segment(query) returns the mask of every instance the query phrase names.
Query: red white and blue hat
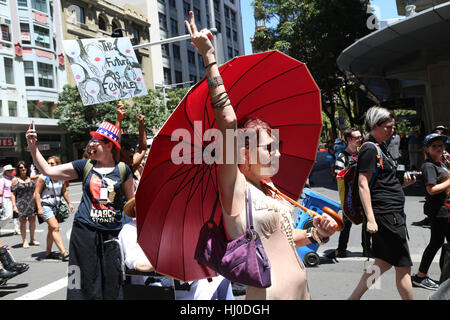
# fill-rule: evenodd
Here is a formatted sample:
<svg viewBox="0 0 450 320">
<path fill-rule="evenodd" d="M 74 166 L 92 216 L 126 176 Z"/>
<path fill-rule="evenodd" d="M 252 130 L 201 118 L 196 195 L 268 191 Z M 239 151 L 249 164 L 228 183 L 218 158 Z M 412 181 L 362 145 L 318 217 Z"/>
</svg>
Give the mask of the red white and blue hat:
<svg viewBox="0 0 450 320">
<path fill-rule="evenodd" d="M 104 121 L 103 121 L 99 128 L 95 131 L 91 131 L 90 134 L 92 137 L 96 137 L 101 136 L 106 138 L 115 144 L 115 145 L 118 149 L 122 149 L 119 143 L 120 135 L 121 137 L 120 129 L 114 125 L 108 122 Z"/>
</svg>

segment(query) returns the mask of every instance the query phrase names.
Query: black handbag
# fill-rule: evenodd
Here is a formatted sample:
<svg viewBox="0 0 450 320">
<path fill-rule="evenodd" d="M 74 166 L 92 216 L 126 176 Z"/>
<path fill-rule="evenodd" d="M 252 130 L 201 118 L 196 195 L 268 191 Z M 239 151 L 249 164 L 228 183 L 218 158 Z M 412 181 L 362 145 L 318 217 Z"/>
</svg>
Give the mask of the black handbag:
<svg viewBox="0 0 450 320">
<path fill-rule="evenodd" d="M 70 212 L 70 210 L 68 206 L 60 200 L 58 204 L 53 208 L 57 209 L 55 211 L 55 217 L 59 223 L 65 222 L 69 216 Z M 52 179 L 50 179 L 54 193 L 55 197 L 55 201 L 57 200 L 56 191 L 55 191 Z M 61 191 L 60 198 L 62 198 L 62 188 Z"/>
</svg>

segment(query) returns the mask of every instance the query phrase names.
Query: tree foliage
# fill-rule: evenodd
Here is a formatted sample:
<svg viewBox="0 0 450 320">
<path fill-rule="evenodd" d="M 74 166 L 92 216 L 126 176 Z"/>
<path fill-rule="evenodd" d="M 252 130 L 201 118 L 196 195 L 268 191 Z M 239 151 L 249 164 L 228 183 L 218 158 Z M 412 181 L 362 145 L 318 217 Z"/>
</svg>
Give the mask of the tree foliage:
<svg viewBox="0 0 450 320">
<path fill-rule="evenodd" d="M 82 104 L 81 98 L 76 87 L 67 85 L 63 89 L 59 96 L 59 104 L 54 113 L 56 117 L 60 118 L 58 124 L 66 129 L 74 142 L 85 141 L 89 139 L 89 132 L 96 130 L 102 121 L 107 121 L 114 124 L 117 118 L 117 101 L 86 106 Z M 125 134 L 134 135 L 138 133 L 138 115 L 143 114 L 146 118 L 146 125 L 147 133 L 154 134 L 164 123 L 182 99 L 188 90 L 187 88 L 173 90 L 167 91 L 167 112 L 165 107 L 162 92 L 148 88 L 148 94 L 144 96 L 127 99 L 122 101 L 126 109 L 126 116 L 122 123 L 122 128 Z"/>
<path fill-rule="evenodd" d="M 322 108 L 327 117 L 334 120 L 339 110 L 345 113 L 350 125 L 360 125 L 363 113 L 374 103 L 366 97 L 355 81 L 338 68 L 336 61 L 341 52 L 347 47 L 370 32 L 366 25 L 367 17 L 365 1 L 355 0 L 253 0 L 253 6 L 258 10 L 260 17 L 264 18 L 270 27 L 259 30 L 255 33 L 253 43 L 256 50 L 261 51 L 277 49 L 305 63 L 312 74 L 322 92 Z M 337 131 L 336 121 L 329 121 L 335 136 Z"/>
</svg>

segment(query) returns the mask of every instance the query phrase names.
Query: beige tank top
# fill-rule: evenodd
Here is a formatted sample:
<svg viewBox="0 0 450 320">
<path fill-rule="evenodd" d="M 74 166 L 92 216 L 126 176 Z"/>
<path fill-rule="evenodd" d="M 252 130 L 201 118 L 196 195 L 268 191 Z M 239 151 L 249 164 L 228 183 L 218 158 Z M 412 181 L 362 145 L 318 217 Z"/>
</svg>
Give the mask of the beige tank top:
<svg viewBox="0 0 450 320">
<path fill-rule="evenodd" d="M 266 289 L 247 286 L 247 299 L 265 299 L 269 300 L 288 299 L 310 299 L 309 291 L 307 286 L 306 277 L 306 273 L 304 265 L 297 253 L 293 239 L 292 234 L 294 226 L 292 216 L 293 207 L 288 203 L 281 199 L 278 200 L 265 194 L 251 183 L 247 182 L 247 186 L 252 195 L 253 217 L 254 227 L 261 237 L 265 250 L 271 265 L 271 277 L 272 285 Z M 246 229 L 246 212 L 244 207 L 240 215 L 232 217 L 224 211 L 223 214 L 225 227 L 231 239 L 235 239 L 242 235 Z"/>
</svg>

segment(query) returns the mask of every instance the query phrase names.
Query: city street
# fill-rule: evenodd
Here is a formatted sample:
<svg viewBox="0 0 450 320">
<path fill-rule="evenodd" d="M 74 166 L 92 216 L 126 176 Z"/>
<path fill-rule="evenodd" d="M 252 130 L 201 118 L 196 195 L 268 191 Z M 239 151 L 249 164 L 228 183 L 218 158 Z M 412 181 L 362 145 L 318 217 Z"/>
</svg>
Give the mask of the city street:
<svg viewBox="0 0 450 320">
<path fill-rule="evenodd" d="M 36 238 L 42 245 L 32 246 L 27 249 L 22 248 L 21 236 L 13 234 L 13 226 L 11 221 L 1 232 L 0 239 L 4 244 L 10 246 L 15 259 L 19 262 L 24 262 L 30 265 L 29 271 L 12 279 L 4 286 L 0 287 L 0 299 L 15 300 L 65 300 L 66 296 L 67 276 L 67 262 L 52 260 L 44 260 L 47 227 L 45 223 L 37 226 Z M 362 258 L 362 249 L 360 244 L 361 226 L 352 226 L 348 248 L 349 257 L 333 261 L 323 256 L 337 247 L 338 234 L 334 235 L 327 244 L 319 248 L 318 252 L 321 258 L 321 262 L 319 266 L 307 269 L 308 283 L 312 299 L 319 300 L 342 300 L 347 298 L 357 284 L 362 274 L 366 258 Z M 413 262 L 412 272 L 416 273 L 424 249 L 428 242 L 430 229 L 410 225 L 412 222 L 422 220 L 424 216 L 422 212 L 423 200 L 422 190 L 418 184 L 409 188 L 407 194 L 415 194 L 406 196 L 406 209 L 408 229 L 410 237 L 409 245 Z M 339 200 L 335 184 L 332 181 L 322 160 L 323 154 L 319 153 L 318 162 L 314 168 L 312 175 L 312 190 L 335 201 Z M 392 269 L 383 275 L 380 282 L 375 284 L 375 289 L 369 290 L 362 299 L 368 300 L 396 300 L 400 299 L 395 286 L 395 273 Z M 76 182 L 70 184 L 69 193 L 73 204 L 77 207 L 81 197 L 81 184 Z M 61 225 L 61 231 L 64 244 L 68 250 L 70 232 L 73 219 L 73 214 L 69 220 Z M 429 276 L 438 281 L 440 274 L 438 262 L 440 251 L 436 256 L 430 269 Z M 426 300 L 433 291 L 420 288 L 414 288 L 415 299 Z M 236 298 L 242 300 L 243 295 Z M 54 245 L 53 250 L 58 251 Z"/>
</svg>

